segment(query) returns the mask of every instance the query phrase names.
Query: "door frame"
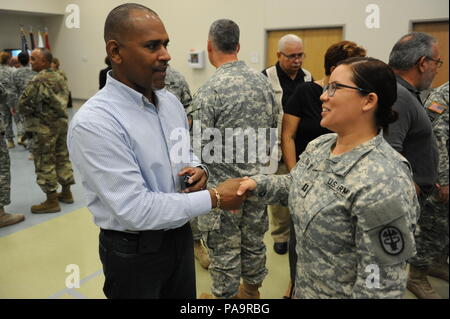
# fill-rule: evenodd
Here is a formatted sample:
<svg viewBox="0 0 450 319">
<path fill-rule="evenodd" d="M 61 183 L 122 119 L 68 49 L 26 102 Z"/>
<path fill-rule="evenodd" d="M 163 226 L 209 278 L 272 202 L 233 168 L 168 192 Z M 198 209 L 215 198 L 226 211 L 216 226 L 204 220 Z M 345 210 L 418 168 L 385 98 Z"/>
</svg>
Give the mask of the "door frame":
<svg viewBox="0 0 450 319">
<path fill-rule="evenodd" d="M 449 18 L 436 18 L 434 19 L 417 19 L 409 20 L 409 26 L 408 28 L 409 32 L 413 32 L 413 25 L 416 23 L 434 23 L 445 22 L 450 23 Z"/>
</svg>

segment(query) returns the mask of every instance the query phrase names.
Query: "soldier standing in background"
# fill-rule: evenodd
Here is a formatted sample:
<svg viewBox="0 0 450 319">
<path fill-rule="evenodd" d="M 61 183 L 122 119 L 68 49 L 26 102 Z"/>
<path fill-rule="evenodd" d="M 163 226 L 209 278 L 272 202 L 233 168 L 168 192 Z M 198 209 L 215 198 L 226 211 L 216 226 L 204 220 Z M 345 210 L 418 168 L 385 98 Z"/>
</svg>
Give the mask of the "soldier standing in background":
<svg viewBox="0 0 450 319">
<path fill-rule="evenodd" d="M 412 32 L 400 38 L 396 43 L 391 51 L 389 58 L 389 66 L 396 72 L 398 97 L 392 108 L 399 114 L 399 120 L 389 125 L 389 131 L 384 131 L 384 137 L 389 144 L 406 158 L 411 165 L 413 172 L 413 178 L 419 202 L 422 210 L 428 197 L 432 195 L 435 191 L 437 180 L 438 160 L 438 152 L 436 142 L 431 123 L 420 97 L 420 92 L 429 89 L 433 80 L 442 64 L 437 40 L 428 34 L 419 32 Z M 440 299 L 439 295 L 434 291 L 427 279 L 427 266 L 419 258 L 413 257 L 410 261 L 408 289 L 420 299 Z M 421 229 L 421 220 L 424 214 L 421 212 L 415 235 L 425 232 L 427 228 Z M 417 247 L 422 247 L 420 241 L 424 238 L 423 234 L 416 238 Z"/>
<path fill-rule="evenodd" d="M 182 74 L 173 68 L 168 64 L 166 71 L 165 84 L 165 88 L 169 91 L 174 94 L 183 105 L 187 114 L 189 112 L 189 108 L 192 101 L 191 93 L 187 82 Z M 198 221 L 196 217 L 190 221 L 193 236 L 194 244 L 194 253 L 195 257 L 199 262 L 204 269 L 208 269 L 210 263 L 207 252 L 201 241 L 202 235 L 198 228 Z M 192 128 L 192 117 L 188 116 L 189 127 Z"/>
<path fill-rule="evenodd" d="M 275 92 L 276 102 L 278 103 L 280 112 L 278 120 L 278 158 L 279 162 L 277 174 L 280 175 L 288 173 L 287 168 L 282 158 L 281 141 L 282 118 L 290 97 L 294 92 L 297 86 L 303 83 L 314 81 L 311 73 L 302 67 L 305 56 L 303 42 L 301 38 L 293 34 L 287 34 L 278 41 L 277 64 L 268 68 L 261 72 L 267 76 Z M 271 235 L 274 241 L 274 251 L 278 254 L 285 254 L 288 249 L 288 244 L 290 228 L 290 215 L 287 207 L 276 205 L 270 205 L 268 209 L 271 215 L 272 231 Z"/>
<path fill-rule="evenodd" d="M 19 101 L 19 110 L 25 117 L 25 132 L 32 132 L 32 145 L 38 184 L 47 196 L 47 200 L 41 204 L 32 206 L 31 211 L 36 214 L 60 212 L 60 207 L 58 200 L 65 203 L 73 203 L 73 198 L 69 186 L 75 183 L 71 164 L 68 153 L 66 141 L 68 125 L 67 104 L 69 94 L 67 84 L 62 77 L 51 69 L 52 57 L 50 51 L 43 49 L 35 49 L 31 55 L 32 69 L 38 73 L 28 84 Z M 62 185 L 62 192 L 57 194 L 58 183 Z"/>
<path fill-rule="evenodd" d="M 37 73 L 31 69 L 29 65 L 29 55 L 25 52 L 21 52 L 18 56 L 19 61 L 21 65 L 12 75 L 12 80 L 14 91 L 14 109 L 16 121 L 18 141 L 19 146 L 24 144 L 24 133 L 25 135 L 24 126 L 24 122 L 23 115 L 18 111 L 17 107 L 18 101 L 25 88 L 28 83 Z"/>
<path fill-rule="evenodd" d="M 52 61 L 51 68 L 57 73 L 61 75 L 66 82 L 66 85 L 68 85 L 68 80 L 67 76 L 63 70 L 61 69 L 60 68 L 60 63 L 58 58 L 53 58 Z M 71 93 L 69 90 L 69 95 L 67 107 L 70 108 L 72 107 L 72 98 Z"/>
<path fill-rule="evenodd" d="M 217 145 L 224 150 L 226 145 L 233 145 L 232 154 L 220 152 L 214 156 L 223 156 L 219 162 L 214 161 L 209 165 L 210 177 L 208 187 L 214 187 L 223 179 L 240 177 L 261 171 L 263 164 L 250 162 L 250 147 L 244 143 L 244 149 L 234 146 L 234 136 L 239 133 L 232 134 L 230 143 L 224 131 L 232 129 L 249 130 L 276 128 L 277 118 L 279 112 L 270 83 L 264 75 L 249 68 L 243 61 L 239 61 L 237 55 L 239 51 L 239 27 L 232 20 L 222 19 L 214 22 L 210 28 L 208 42 L 208 54 L 210 63 L 217 68 L 215 74 L 199 90 L 192 101 L 192 113 L 194 121 L 200 120 L 202 131 L 213 128 L 220 131 L 223 138 Z M 212 295 L 202 294 L 199 298 L 259 298 L 260 294 L 258 290 L 267 274 L 266 261 L 266 249 L 263 238 L 268 228 L 268 218 L 265 204 L 257 201 L 247 201 L 237 214 L 231 214 L 225 210 L 217 209 L 212 213 L 198 218 L 198 224 L 203 236 L 211 263 L 209 269 L 212 280 Z M 237 163 L 237 153 L 242 151 L 245 153 L 244 157 L 247 161 Z M 233 155 L 233 159 L 230 163 L 225 158 Z M 211 141 L 201 141 L 203 146 Z M 239 286 L 241 277 L 244 285 Z"/>
<path fill-rule="evenodd" d="M 3 120 L 5 133 L 4 132 L 4 136 L 7 140 L 7 148 L 15 148 L 14 139 L 14 134 L 12 124 L 12 113 L 10 107 L 13 92 L 12 83 L 11 76 L 12 78 L 13 69 L 9 66 L 9 62 L 11 58 L 10 54 L 6 52 L 2 51 L 0 54 L 0 79 L 6 91 L 6 97 L 3 102 L 0 102 L 0 116 Z"/>
<path fill-rule="evenodd" d="M 10 170 L 10 160 L 7 146 L 3 137 L 4 133 L 4 127 L 3 122 L 0 116 L 0 228 L 15 224 L 21 222 L 25 219 L 24 215 L 18 214 L 9 214 L 4 211 L 4 206 L 10 205 L 10 185 L 11 181 Z M 7 96 L 6 90 L 0 80 L 0 103 L 6 100 Z"/>
<path fill-rule="evenodd" d="M 427 99 L 424 105 L 430 118 L 437 143 L 439 156 L 438 177 L 437 182 L 439 186 L 426 201 L 420 218 L 416 236 L 417 242 L 417 254 L 415 259 L 418 264 L 428 269 L 427 274 L 448 281 L 449 279 L 449 265 L 447 264 L 449 237 L 449 145 L 449 87 L 448 82 L 433 90 Z M 427 284 L 423 281 L 422 286 Z"/>
</svg>

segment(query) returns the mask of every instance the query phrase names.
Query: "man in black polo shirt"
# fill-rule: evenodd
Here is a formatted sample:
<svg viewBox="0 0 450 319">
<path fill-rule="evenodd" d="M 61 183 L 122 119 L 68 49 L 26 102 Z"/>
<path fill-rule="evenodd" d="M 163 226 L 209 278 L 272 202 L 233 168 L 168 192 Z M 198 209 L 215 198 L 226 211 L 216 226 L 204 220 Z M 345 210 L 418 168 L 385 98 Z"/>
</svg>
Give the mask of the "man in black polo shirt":
<svg viewBox="0 0 450 319">
<path fill-rule="evenodd" d="M 402 37 L 395 45 L 390 53 L 389 64 L 397 75 L 397 100 L 392 108 L 399 113 L 399 119 L 389 126 L 389 132 L 385 132 L 384 136 L 391 146 L 404 156 L 410 162 L 413 172 L 413 178 L 421 209 L 421 216 L 425 213 L 423 209 L 425 201 L 434 191 L 437 183 L 438 154 L 437 147 L 430 120 L 420 98 L 420 91 L 429 89 L 438 69 L 442 64 L 436 39 L 426 33 L 413 32 Z M 426 229 L 421 227 L 422 218 L 419 218 L 418 225 L 415 235 L 417 254 L 410 262 L 410 270 L 407 288 L 419 298 L 428 299 L 435 299 L 440 298 L 430 285 L 427 279 L 427 265 L 423 261 L 423 256 L 427 254 L 424 241 Z"/>
<path fill-rule="evenodd" d="M 276 101 L 279 105 L 280 112 L 278 124 L 278 158 L 279 164 L 277 174 L 284 174 L 288 173 L 286 166 L 281 161 L 281 128 L 282 124 L 283 110 L 298 84 L 314 80 L 310 72 L 301 68 L 305 55 L 301 38 L 293 34 L 289 34 L 282 37 L 279 41 L 277 54 L 278 60 L 277 64 L 264 70 L 263 74 L 267 76 L 275 92 L 276 97 Z M 273 229 L 271 234 L 274 240 L 274 249 L 277 254 L 284 254 L 287 252 L 287 244 L 289 236 L 289 221 L 290 219 L 288 207 L 278 206 L 269 206 L 270 210 Z"/>
</svg>

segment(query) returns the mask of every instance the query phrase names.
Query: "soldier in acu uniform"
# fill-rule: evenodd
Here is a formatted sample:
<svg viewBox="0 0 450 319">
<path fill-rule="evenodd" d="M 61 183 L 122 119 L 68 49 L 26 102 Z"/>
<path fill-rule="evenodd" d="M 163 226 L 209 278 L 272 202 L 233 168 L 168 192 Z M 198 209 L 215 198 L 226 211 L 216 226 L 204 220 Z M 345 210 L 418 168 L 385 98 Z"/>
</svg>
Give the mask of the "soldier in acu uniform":
<svg viewBox="0 0 450 319">
<path fill-rule="evenodd" d="M 241 130 L 252 129 L 257 133 L 259 128 L 276 128 L 278 110 L 275 102 L 273 90 L 265 76 L 249 68 L 243 61 L 239 61 L 237 57 L 239 49 L 239 28 L 233 21 L 222 19 L 213 23 L 210 29 L 208 43 L 208 53 L 210 61 L 217 69 L 212 78 L 203 85 L 194 97 L 192 104 L 192 114 L 195 128 L 197 119 L 201 124 L 202 132 L 211 127 L 221 132 L 223 139 L 219 141 L 203 141 L 203 145 L 216 142 L 218 147 L 224 150 L 229 141 L 232 146 L 231 153 L 219 152 L 222 158 L 208 166 L 210 171 L 209 186 L 214 187 L 222 179 L 239 177 L 260 172 L 262 163 L 234 163 L 226 161 L 226 157 L 234 157 L 241 150 L 244 154 L 244 159 L 249 159 L 250 150 L 245 144 L 242 150 L 233 145 L 233 136 L 227 141 L 226 130 Z M 203 234 L 203 240 L 207 247 L 211 263 L 209 269 L 212 279 L 212 295 L 203 294 L 200 298 L 231 298 L 237 296 L 241 298 L 259 298 L 259 289 L 267 273 L 265 265 L 266 258 L 263 237 L 268 228 L 268 218 L 264 203 L 254 201 L 245 203 L 242 209 L 235 215 L 219 209 L 210 214 L 198 217 L 199 227 Z M 240 288 L 240 278 L 243 278 L 243 284 Z"/>
<path fill-rule="evenodd" d="M 14 91 L 14 102 L 13 104 L 17 113 L 16 116 L 17 132 L 18 140 L 18 144 L 23 145 L 24 143 L 24 137 L 25 133 L 24 128 L 24 122 L 23 115 L 19 112 L 17 107 L 18 101 L 25 88 L 28 83 L 37 73 L 31 69 L 29 65 L 29 56 L 27 52 L 22 52 L 18 55 L 18 59 L 21 65 L 12 75 L 12 80 Z"/>
<path fill-rule="evenodd" d="M 2 51 L 0 54 L 0 80 L 6 92 L 6 96 L 0 104 L 0 117 L 2 118 L 4 127 L 4 134 L 7 141 L 7 148 L 15 148 L 14 139 L 14 134 L 12 124 L 12 114 L 10 106 L 13 99 L 13 92 L 12 75 L 14 71 L 8 64 L 11 57 L 9 53 Z"/>
<path fill-rule="evenodd" d="M 248 190 L 254 190 L 257 196 L 268 200 L 272 203 L 288 204 L 293 219 L 297 241 L 296 249 L 298 256 L 294 298 L 402 298 L 406 289 L 407 274 L 405 262 L 415 254 L 414 230 L 419 211 L 419 206 L 412 180 L 411 168 L 405 158 L 395 151 L 383 138 L 383 131 L 397 116 L 390 110 L 396 98 L 396 77 L 385 63 L 371 58 L 352 58 L 341 63 L 333 72 L 322 96 L 323 108 L 321 125 L 337 133 L 323 135 L 310 143 L 290 174 L 278 176 L 255 176 L 242 182 L 238 195 Z"/>
<path fill-rule="evenodd" d="M 9 205 L 10 203 L 10 184 L 11 180 L 10 171 L 10 160 L 9 156 L 8 149 L 5 142 L 4 135 L 5 130 L 2 118 L 0 116 L 0 228 L 19 223 L 25 219 L 24 215 L 16 214 L 9 214 L 4 211 L 4 206 Z M 6 90 L 3 84 L 0 81 L 0 103 L 6 100 L 7 96 Z"/>
<path fill-rule="evenodd" d="M 433 90 L 427 99 L 424 105 L 430 118 L 438 147 L 439 156 L 438 179 L 438 187 L 431 196 L 427 198 L 419 221 L 416 235 L 417 249 L 417 255 L 414 259 L 414 265 L 422 269 L 426 269 L 428 275 L 440 278 L 448 282 L 449 270 L 449 265 L 447 264 L 449 237 L 449 223 L 448 221 L 449 213 L 449 112 L 448 108 L 449 102 L 449 90 L 448 81 L 446 83 Z M 424 287 L 431 287 L 427 281 L 422 280 L 417 283 Z"/>
<path fill-rule="evenodd" d="M 66 142 L 68 124 L 67 105 L 69 92 L 65 81 L 60 75 L 51 69 L 52 55 L 47 49 L 35 49 L 31 55 L 32 69 L 38 73 L 27 85 L 19 101 L 19 110 L 25 117 L 26 132 L 32 133 L 32 142 L 34 159 L 38 185 L 47 194 L 47 200 L 41 204 L 32 206 L 31 211 L 38 214 L 60 212 L 60 207 L 58 200 L 65 203 L 73 203 L 73 198 L 70 189 L 70 185 L 74 184 L 73 170 L 69 157 Z M 58 183 L 62 185 L 62 192 L 57 194 Z"/>
</svg>

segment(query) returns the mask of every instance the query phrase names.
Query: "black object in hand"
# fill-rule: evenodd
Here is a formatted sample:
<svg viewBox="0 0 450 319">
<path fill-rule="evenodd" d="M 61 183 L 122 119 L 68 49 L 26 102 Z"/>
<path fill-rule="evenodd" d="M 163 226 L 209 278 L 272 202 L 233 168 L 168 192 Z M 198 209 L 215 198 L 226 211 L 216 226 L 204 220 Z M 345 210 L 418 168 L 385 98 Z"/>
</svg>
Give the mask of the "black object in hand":
<svg viewBox="0 0 450 319">
<path fill-rule="evenodd" d="M 198 181 L 195 182 L 191 184 L 190 185 L 189 180 L 191 176 L 187 174 L 185 174 L 184 177 L 185 188 L 186 186 L 187 188 L 192 186 L 196 184 Z"/>
</svg>

